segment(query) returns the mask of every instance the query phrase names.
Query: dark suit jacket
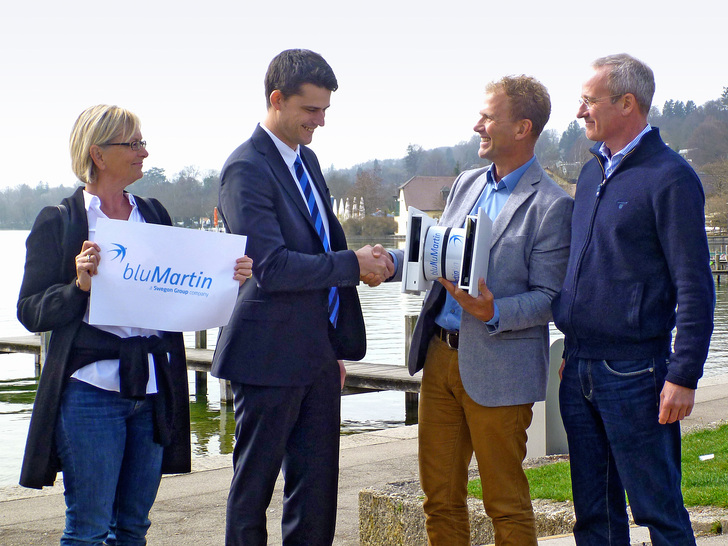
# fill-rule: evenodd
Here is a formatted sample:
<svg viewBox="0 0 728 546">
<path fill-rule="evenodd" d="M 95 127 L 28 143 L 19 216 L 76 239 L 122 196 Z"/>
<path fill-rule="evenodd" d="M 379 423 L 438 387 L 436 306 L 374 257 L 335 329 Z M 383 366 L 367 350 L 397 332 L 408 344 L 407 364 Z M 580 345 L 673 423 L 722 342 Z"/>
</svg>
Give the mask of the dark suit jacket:
<svg viewBox="0 0 728 546">
<path fill-rule="evenodd" d="M 300 150 L 301 157 L 324 203 L 323 213 L 328 216 L 331 250 L 326 253 L 297 185 L 270 136 L 258 125 L 250 139 L 237 148 L 228 159 L 222 170 L 219 207 L 227 231 L 248 236 L 246 252 L 253 260 L 254 282 L 248 281 L 242 286 L 229 324 L 222 329 L 212 366 L 213 375 L 236 382 L 272 386 L 297 386 L 310 384 L 320 367 L 337 359 L 360 360 L 366 352 L 365 329 L 356 287 L 359 282 L 359 266 L 354 252 L 348 250 L 343 230 L 331 209 L 329 192 L 315 154 L 303 145 Z M 333 328 L 328 319 L 328 291 L 331 286 L 339 286 L 340 308 L 337 328 Z"/>
<path fill-rule="evenodd" d="M 75 336 L 84 315 L 88 301 L 88 294 L 75 287 L 75 259 L 88 235 L 88 224 L 83 195 L 83 189 L 79 187 L 72 196 L 63 200 L 69 214 L 68 232 L 64 238 L 63 222 L 58 208 L 53 206 L 44 208 L 37 217 L 26 242 L 27 250 L 25 270 L 17 306 L 18 320 L 31 332 L 52 331 L 49 349 L 39 382 L 29 429 L 20 480 L 22 486 L 36 488 L 52 485 L 59 469 L 53 438 L 60 399 L 67 380 L 75 370 L 70 367 L 69 358 Z M 172 345 L 170 364 L 172 390 L 168 408 L 173 408 L 174 435 L 171 444 L 164 449 L 163 473 L 189 472 L 191 463 L 188 384 L 183 337 L 181 333 L 163 333 Z M 136 199 L 137 205 L 146 222 L 172 225 L 168 213 L 158 201 Z"/>
</svg>

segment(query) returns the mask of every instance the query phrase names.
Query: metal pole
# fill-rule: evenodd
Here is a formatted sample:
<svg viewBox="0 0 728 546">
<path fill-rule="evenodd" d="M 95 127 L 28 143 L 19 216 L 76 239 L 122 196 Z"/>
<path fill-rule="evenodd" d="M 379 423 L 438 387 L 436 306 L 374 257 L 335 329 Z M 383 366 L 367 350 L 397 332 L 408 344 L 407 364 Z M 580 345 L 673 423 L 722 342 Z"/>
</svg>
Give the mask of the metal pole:
<svg viewBox="0 0 728 546">
<path fill-rule="evenodd" d="M 405 392 L 405 425 L 418 424 L 418 415 L 419 393 Z M 405 366 L 408 366 L 408 358 L 413 334 L 418 317 L 418 315 L 407 314 L 404 318 L 405 320 Z"/>
</svg>

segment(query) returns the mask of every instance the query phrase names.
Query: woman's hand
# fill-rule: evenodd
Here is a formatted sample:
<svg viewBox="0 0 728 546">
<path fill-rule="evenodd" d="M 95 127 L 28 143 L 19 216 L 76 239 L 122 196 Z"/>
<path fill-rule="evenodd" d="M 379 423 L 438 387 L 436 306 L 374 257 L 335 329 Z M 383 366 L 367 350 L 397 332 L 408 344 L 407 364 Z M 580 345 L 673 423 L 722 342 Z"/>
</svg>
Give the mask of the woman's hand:
<svg viewBox="0 0 728 546">
<path fill-rule="evenodd" d="M 95 243 L 87 240 L 83 242 L 82 251 L 75 257 L 76 271 L 77 277 L 75 282 L 79 289 L 88 292 L 91 288 L 91 277 L 97 274 L 98 268 L 100 261 L 100 247 Z"/>
<path fill-rule="evenodd" d="M 234 279 L 238 281 L 241 286 L 247 279 L 252 277 L 253 260 L 247 256 L 242 257 L 237 259 L 235 266 Z"/>
</svg>

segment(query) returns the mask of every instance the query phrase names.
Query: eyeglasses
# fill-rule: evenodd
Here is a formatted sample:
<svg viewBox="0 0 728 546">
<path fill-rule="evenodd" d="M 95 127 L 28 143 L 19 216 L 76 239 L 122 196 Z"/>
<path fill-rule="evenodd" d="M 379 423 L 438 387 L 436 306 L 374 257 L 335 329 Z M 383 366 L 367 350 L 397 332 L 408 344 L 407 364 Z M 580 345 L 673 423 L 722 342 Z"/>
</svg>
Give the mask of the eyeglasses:
<svg viewBox="0 0 728 546">
<path fill-rule="evenodd" d="M 578 100 L 580 105 L 584 105 L 588 109 L 589 109 L 596 104 L 604 100 L 623 96 L 623 94 L 617 94 L 609 96 L 595 98 L 585 97 L 581 96 Z"/>
<path fill-rule="evenodd" d="M 123 146 L 127 146 L 133 151 L 138 151 L 143 148 L 146 149 L 146 144 L 147 144 L 145 140 L 136 140 L 131 142 L 125 143 L 106 143 L 105 146 L 116 145 Z"/>
</svg>

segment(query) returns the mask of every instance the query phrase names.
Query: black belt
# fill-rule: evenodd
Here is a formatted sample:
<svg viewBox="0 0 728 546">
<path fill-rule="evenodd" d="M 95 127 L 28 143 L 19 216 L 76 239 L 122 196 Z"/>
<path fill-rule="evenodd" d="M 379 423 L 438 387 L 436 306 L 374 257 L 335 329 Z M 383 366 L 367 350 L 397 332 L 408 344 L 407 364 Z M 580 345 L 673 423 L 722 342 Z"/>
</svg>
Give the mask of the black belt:
<svg viewBox="0 0 728 546">
<path fill-rule="evenodd" d="M 459 332 L 447 330 L 443 328 L 436 324 L 435 334 L 438 338 L 447 344 L 451 349 L 456 350 L 458 349 L 459 341 Z"/>
</svg>

